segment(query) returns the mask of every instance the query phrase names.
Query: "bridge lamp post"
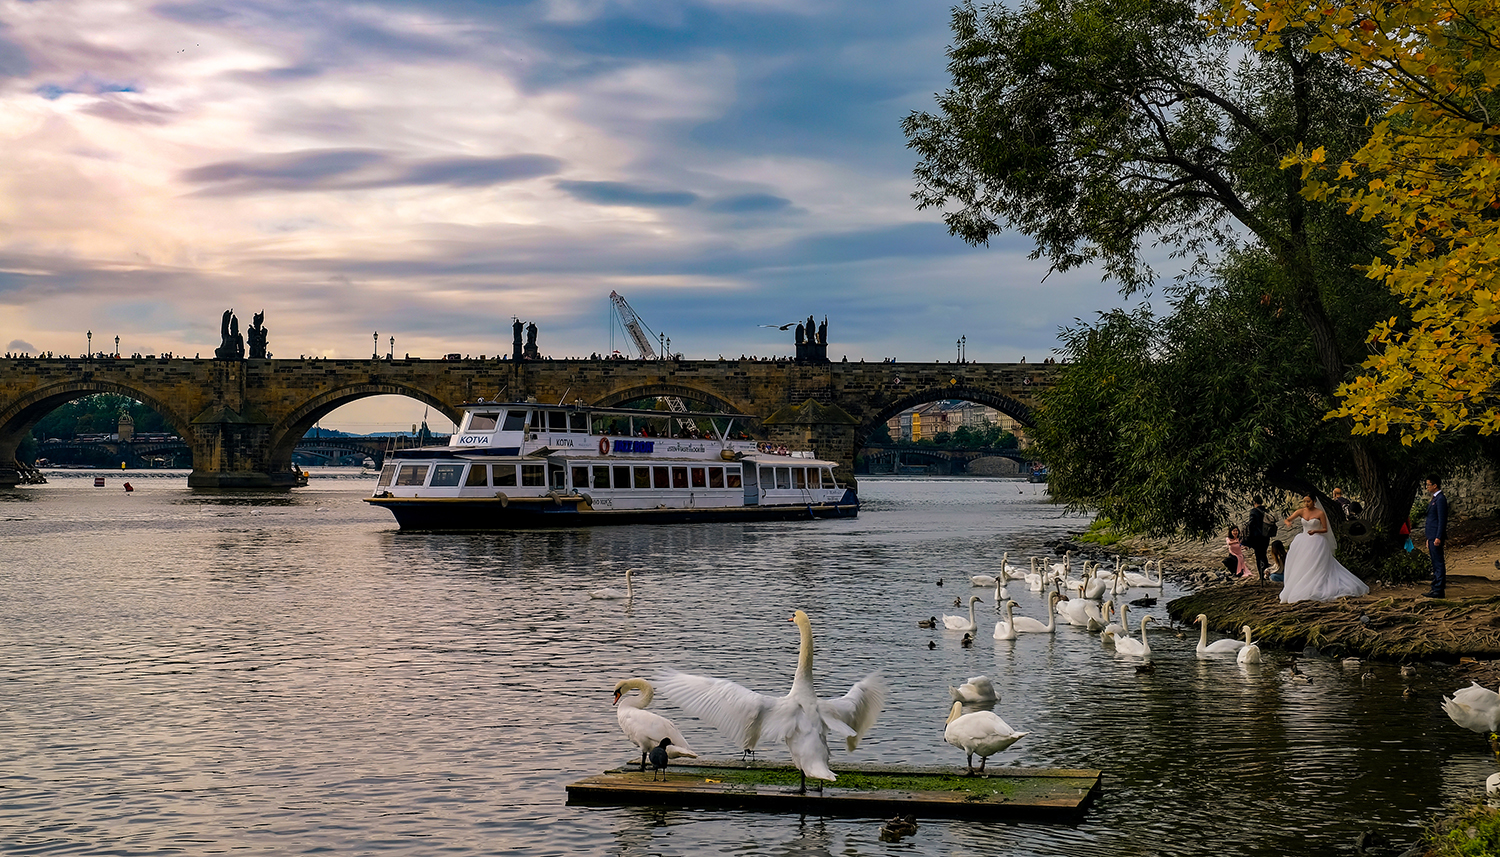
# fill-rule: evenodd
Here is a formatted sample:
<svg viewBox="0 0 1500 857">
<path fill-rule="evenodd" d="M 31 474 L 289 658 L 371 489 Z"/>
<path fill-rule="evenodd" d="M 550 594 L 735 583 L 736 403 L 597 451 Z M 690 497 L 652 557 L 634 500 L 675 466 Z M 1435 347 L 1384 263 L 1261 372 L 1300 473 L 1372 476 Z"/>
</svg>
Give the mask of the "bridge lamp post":
<svg viewBox="0 0 1500 857">
<path fill-rule="evenodd" d="M 117 335 L 115 338 L 115 348 L 114 357 L 117 358 L 119 357 L 119 345 L 120 337 Z"/>
<path fill-rule="evenodd" d="M 665 334 L 659 334 L 659 344 L 660 350 L 658 358 L 660 360 L 666 360 L 666 349 Z"/>
<path fill-rule="evenodd" d="M 87 331 L 87 339 L 88 345 L 86 353 L 86 356 L 91 357 L 92 355 L 92 345 L 91 347 L 92 334 L 91 329 Z"/>
<path fill-rule="evenodd" d="M 378 330 L 373 333 L 373 346 L 372 359 L 378 359 Z"/>
<path fill-rule="evenodd" d="M 394 336 L 390 336 L 389 342 L 388 361 L 393 360 Z"/>
</svg>

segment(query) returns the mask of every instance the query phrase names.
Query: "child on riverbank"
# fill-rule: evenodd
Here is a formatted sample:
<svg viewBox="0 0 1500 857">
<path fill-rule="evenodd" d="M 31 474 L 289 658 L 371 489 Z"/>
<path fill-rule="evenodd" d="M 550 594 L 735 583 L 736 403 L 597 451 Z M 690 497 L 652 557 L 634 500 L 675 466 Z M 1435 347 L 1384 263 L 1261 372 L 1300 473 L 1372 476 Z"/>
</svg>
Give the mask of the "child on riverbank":
<svg viewBox="0 0 1500 857">
<path fill-rule="evenodd" d="M 1269 579 L 1274 582 L 1284 582 L 1284 568 L 1287 552 L 1286 548 L 1280 539 L 1272 542 L 1269 548 L 1269 556 L 1271 563 Z"/>
</svg>

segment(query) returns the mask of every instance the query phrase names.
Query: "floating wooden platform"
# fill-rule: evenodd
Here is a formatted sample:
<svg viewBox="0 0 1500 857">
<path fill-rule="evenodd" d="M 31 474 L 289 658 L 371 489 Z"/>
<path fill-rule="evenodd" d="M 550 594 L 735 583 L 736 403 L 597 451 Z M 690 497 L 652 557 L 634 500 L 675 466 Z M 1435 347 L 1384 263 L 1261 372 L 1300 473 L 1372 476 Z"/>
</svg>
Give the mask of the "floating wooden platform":
<svg viewBox="0 0 1500 857">
<path fill-rule="evenodd" d="M 1049 769 L 994 766 L 982 776 L 967 777 L 963 768 L 922 766 L 852 765 L 834 768 L 840 779 L 816 791 L 810 779 L 807 794 L 796 794 L 800 779 L 796 769 L 786 765 L 728 760 L 677 760 L 653 782 L 653 772 L 630 764 L 567 785 L 568 805 L 657 805 L 876 817 L 911 814 L 918 818 L 953 817 L 1011 821 L 1077 823 L 1100 792 L 1100 770 Z"/>
</svg>

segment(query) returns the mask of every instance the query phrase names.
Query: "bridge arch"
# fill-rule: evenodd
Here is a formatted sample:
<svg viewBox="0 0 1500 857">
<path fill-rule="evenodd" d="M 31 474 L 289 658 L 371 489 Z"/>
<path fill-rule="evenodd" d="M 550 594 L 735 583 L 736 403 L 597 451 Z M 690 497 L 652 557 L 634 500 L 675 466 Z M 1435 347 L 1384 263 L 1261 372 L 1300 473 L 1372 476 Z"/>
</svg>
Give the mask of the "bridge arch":
<svg viewBox="0 0 1500 857">
<path fill-rule="evenodd" d="M 292 468 L 292 456 L 298 441 L 322 418 L 346 404 L 373 396 L 394 395 L 412 398 L 436 409 L 456 425 L 462 421 L 462 411 L 455 405 L 426 390 L 413 386 L 385 382 L 353 384 L 325 391 L 303 402 L 271 427 L 269 459 L 273 470 L 288 470 Z"/>
<path fill-rule="evenodd" d="M 162 416 L 190 447 L 195 436 L 190 415 L 182 414 L 159 398 L 140 388 L 110 380 L 83 378 L 43 386 L 31 391 L 9 403 L 0 413 L 0 461 L 10 461 L 27 432 L 45 416 L 68 402 L 99 393 L 110 393 L 124 396 L 139 402 Z"/>
<path fill-rule="evenodd" d="M 870 435 L 880 425 L 885 423 L 892 417 L 911 408 L 937 401 L 952 400 L 963 400 L 990 407 L 1014 419 L 1023 426 L 1032 427 L 1034 423 L 1031 408 L 1013 397 L 995 390 L 963 384 L 953 384 L 945 386 L 935 386 L 911 391 L 895 397 L 878 410 L 869 413 L 856 430 L 855 448 L 863 447 Z"/>
</svg>

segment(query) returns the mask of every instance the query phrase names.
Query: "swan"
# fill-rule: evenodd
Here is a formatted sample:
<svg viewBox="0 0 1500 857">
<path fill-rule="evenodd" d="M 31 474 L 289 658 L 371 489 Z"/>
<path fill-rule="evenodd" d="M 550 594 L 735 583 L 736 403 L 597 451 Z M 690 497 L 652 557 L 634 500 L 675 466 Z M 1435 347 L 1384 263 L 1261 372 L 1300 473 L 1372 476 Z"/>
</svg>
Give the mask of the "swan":
<svg viewBox="0 0 1500 857">
<path fill-rule="evenodd" d="M 668 719 L 654 712 L 645 710 L 653 700 L 653 687 L 650 682 L 642 678 L 630 678 L 618 682 L 614 689 L 614 703 L 617 707 L 617 717 L 621 731 L 641 750 L 641 772 L 645 770 L 648 753 L 659 747 L 665 746 L 666 756 L 674 758 L 681 757 L 698 758 L 676 726 Z M 629 697 L 622 703 L 622 698 L 626 692 L 633 689 L 639 691 L 638 695 Z M 670 745 L 662 745 L 666 741 L 670 741 Z"/>
<path fill-rule="evenodd" d="M 1130 636 L 1128 622 L 1128 604 L 1122 604 L 1120 610 L 1121 621 L 1117 623 L 1108 623 L 1101 635 L 1101 641 L 1106 645 L 1113 645 L 1117 639 Z M 1106 617 L 1113 612 L 1113 603 L 1106 604 Z"/>
<path fill-rule="evenodd" d="M 1261 663 L 1261 654 L 1259 646 L 1251 641 L 1251 627 L 1246 625 L 1242 628 L 1245 635 L 1245 645 L 1239 649 L 1236 658 L 1238 663 L 1244 664 L 1249 663 Z"/>
<path fill-rule="evenodd" d="M 1072 550 L 1067 550 L 1064 554 L 1064 562 L 1051 564 L 1050 569 L 1054 579 L 1066 579 L 1070 572 L 1071 568 L 1071 564 Z"/>
<path fill-rule="evenodd" d="M 964 631 L 972 631 L 977 630 L 977 624 L 974 617 L 974 603 L 983 603 L 979 596 L 971 596 L 969 600 L 969 614 L 967 619 L 961 615 L 943 615 L 942 620 L 947 630 Z"/>
<path fill-rule="evenodd" d="M 1036 592 L 1041 591 L 1045 584 L 1045 576 L 1042 572 L 1042 560 L 1037 557 L 1032 557 L 1031 560 L 1032 571 L 1023 578 L 1026 582 L 1030 590 Z"/>
<path fill-rule="evenodd" d="M 992 638 L 998 640 L 1015 640 L 1017 635 L 1012 611 L 1016 604 L 1013 600 L 1007 599 L 1004 604 L 1005 619 L 996 623 Z"/>
<path fill-rule="evenodd" d="M 1147 560 L 1142 563 L 1141 572 L 1129 571 L 1123 572 L 1122 576 L 1127 586 L 1136 587 L 1148 587 L 1151 582 L 1149 575 L 1149 571 L 1152 561 Z"/>
<path fill-rule="evenodd" d="M 1196 648 L 1197 655 L 1211 655 L 1236 653 L 1247 644 L 1239 640 L 1227 638 L 1218 640 L 1210 644 L 1208 640 L 1207 614 L 1198 614 L 1196 621 L 1201 627 L 1200 640 Z"/>
<path fill-rule="evenodd" d="M 629 600 L 633 599 L 633 590 L 631 578 L 635 569 L 631 568 L 625 570 L 626 591 L 622 591 L 608 587 L 591 591 L 588 597 L 598 600 L 618 600 L 622 599 Z"/>
<path fill-rule="evenodd" d="M 1469 687 L 1458 690 L 1450 697 L 1444 696 L 1442 707 L 1455 724 L 1472 731 L 1493 735 L 1500 731 L 1500 694 L 1484 688 L 1476 682 Z"/>
<path fill-rule="evenodd" d="M 1009 599 L 1008 591 L 1004 583 L 1005 579 L 1003 576 L 997 580 L 995 587 L 995 596 L 996 612 L 1000 611 L 1002 602 Z"/>
<path fill-rule="evenodd" d="M 968 705 L 983 705 L 992 706 L 999 702 L 1000 697 L 996 691 L 991 680 L 985 675 L 971 677 L 962 685 L 958 687 L 949 687 L 950 695 L 953 700 Z"/>
<path fill-rule="evenodd" d="M 1000 576 L 1010 579 L 1020 579 L 1024 578 L 1025 574 L 1019 567 L 1009 564 L 1008 559 L 1009 553 L 1005 552 L 1002 557 Z"/>
<path fill-rule="evenodd" d="M 1085 584 L 1079 583 L 1076 587 L 1079 591 L 1079 599 L 1069 599 L 1059 604 L 1059 612 L 1070 625 L 1081 627 L 1086 627 L 1091 619 L 1088 609 L 1092 604 L 1085 599 L 1083 593 L 1085 588 Z"/>
<path fill-rule="evenodd" d="M 1110 625 L 1109 618 L 1113 611 L 1113 602 L 1104 602 L 1101 608 L 1090 605 L 1090 620 L 1086 630 L 1092 633 L 1101 633 Z"/>
<path fill-rule="evenodd" d="M 861 738 L 872 728 L 888 694 L 885 682 L 877 671 L 856 682 L 846 695 L 837 699 L 819 699 L 813 687 L 813 644 L 810 622 L 804 610 L 796 610 L 790 620 L 797 625 L 800 636 L 799 658 L 791 688 L 785 697 L 766 696 L 724 679 L 668 671 L 658 676 L 656 683 L 664 693 L 685 710 L 706 721 L 738 743 L 747 752 L 753 751 L 760 738 L 785 741 L 793 763 L 802 774 L 799 793 L 805 793 L 807 777 L 834 782 L 838 777 L 829 769 L 830 754 L 827 739 L 830 732 L 845 738 L 847 750 L 853 752 Z"/>
<path fill-rule="evenodd" d="M 995 576 L 980 574 L 969 577 L 973 587 L 990 587 L 998 584 L 998 580 Z"/>
<path fill-rule="evenodd" d="M 1050 594 L 1047 612 L 1049 617 L 1048 621 L 1044 626 L 1040 621 L 1030 617 L 1018 616 L 1011 618 L 1012 629 L 1017 633 L 1054 633 L 1056 616 L 1054 606 L 1060 597 L 1056 592 Z"/>
<path fill-rule="evenodd" d="M 1115 643 L 1116 653 L 1132 656 L 1137 656 L 1148 659 L 1152 653 L 1147 639 L 1146 628 L 1147 623 L 1154 621 L 1154 617 L 1147 615 L 1142 617 L 1140 625 L 1140 640 L 1129 637 L 1117 637 Z"/>
<path fill-rule="evenodd" d="M 1105 579 L 1100 576 L 1100 564 L 1095 563 L 1090 572 L 1085 578 L 1085 588 L 1083 592 L 1085 598 L 1095 601 L 1102 599 L 1107 588 Z"/>
<path fill-rule="evenodd" d="M 988 757 L 1003 751 L 1011 746 L 1028 733 L 1015 731 L 1002 719 L 991 711 L 984 711 L 962 714 L 962 702 L 954 702 L 948 717 L 944 735 L 944 741 L 967 752 L 968 775 L 983 774 Z M 981 758 L 981 765 L 976 773 L 972 764 L 972 758 L 977 753 Z"/>
</svg>

